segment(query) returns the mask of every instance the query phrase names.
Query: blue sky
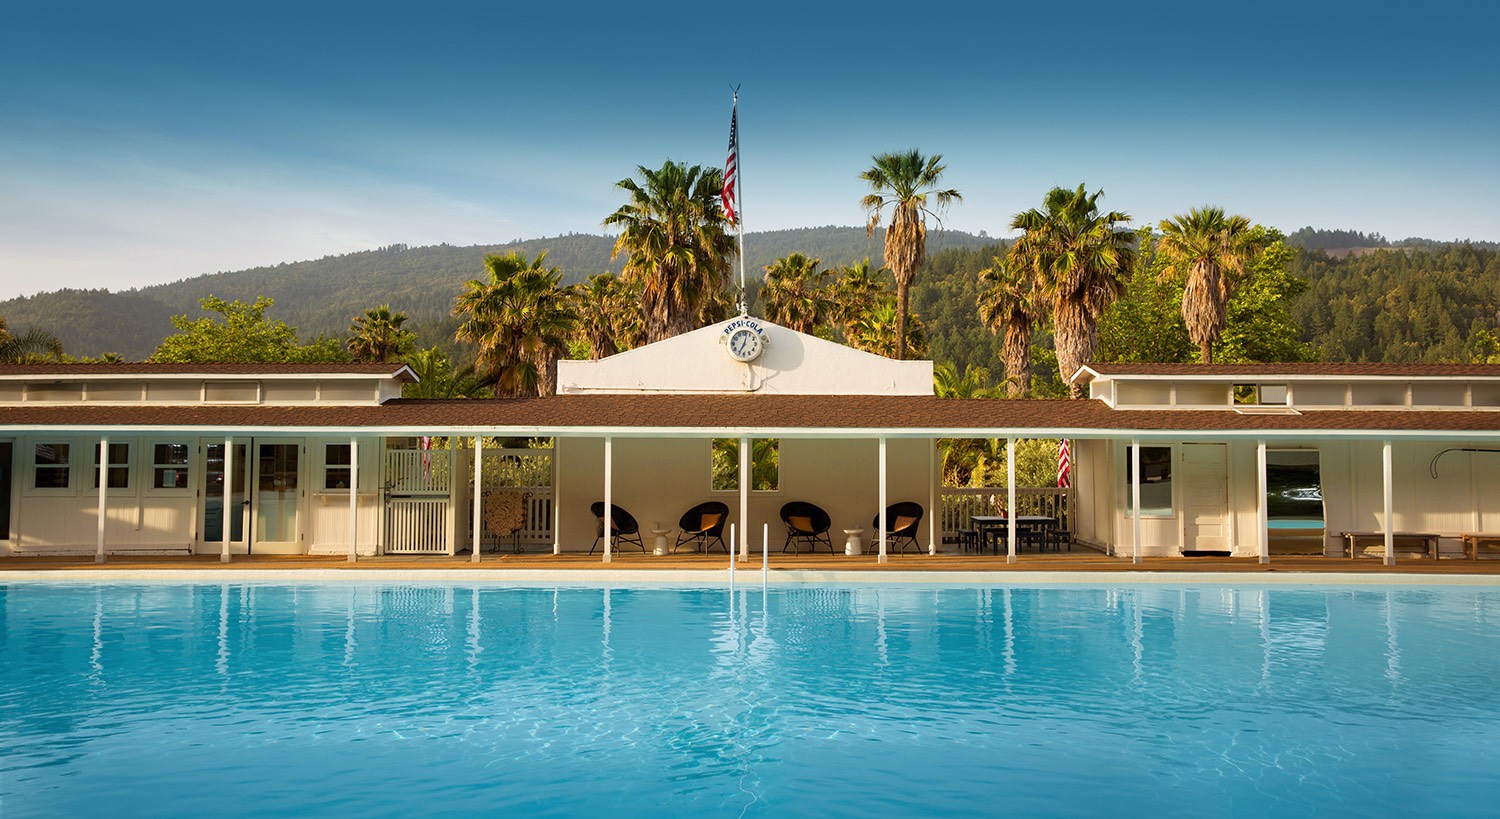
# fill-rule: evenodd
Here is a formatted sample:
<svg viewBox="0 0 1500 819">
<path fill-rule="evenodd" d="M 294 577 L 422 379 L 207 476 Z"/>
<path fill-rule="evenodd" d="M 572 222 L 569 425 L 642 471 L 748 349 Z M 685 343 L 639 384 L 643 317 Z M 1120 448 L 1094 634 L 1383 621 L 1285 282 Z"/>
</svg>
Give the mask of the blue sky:
<svg viewBox="0 0 1500 819">
<path fill-rule="evenodd" d="M 68 286 L 124 289 L 188 276 L 405 243 L 491 243 L 571 232 L 601 232 L 600 221 L 624 200 L 612 186 L 640 164 L 724 162 L 731 83 L 741 83 L 743 201 L 747 230 L 862 223 L 860 173 L 874 153 L 917 147 L 946 157 L 949 183 L 965 196 L 945 220 L 953 228 L 1007 236 L 1009 219 L 1059 184 L 1105 189 L 1104 205 L 1152 223 L 1202 204 L 1215 204 L 1289 231 L 1307 224 L 1409 237 L 1500 239 L 1500 10 L 1483 3 L 1024 4 L 612 3 L 365 3 L 39 2 L 12 3 L 0 28 L 0 299 Z"/>
</svg>

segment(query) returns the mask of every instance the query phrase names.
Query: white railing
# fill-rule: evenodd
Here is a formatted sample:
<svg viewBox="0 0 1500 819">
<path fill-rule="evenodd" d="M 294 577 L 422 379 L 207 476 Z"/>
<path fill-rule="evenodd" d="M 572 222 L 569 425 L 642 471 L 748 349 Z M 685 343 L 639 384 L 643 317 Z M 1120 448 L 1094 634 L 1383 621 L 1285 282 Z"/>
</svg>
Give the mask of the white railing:
<svg viewBox="0 0 1500 819">
<path fill-rule="evenodd" d="M 525 521 L 521 529 L 513 535 L 498 536 L 481 526 L 481 542 L 484 549 L 501 549 L 552 546 L 553 452 L 552 448 L 503 448 L 485 450 L 481 472 L 483 493 L 487 498 L 493 491 L 504 490 L 521 493 L 525 501 Z M 473 503 L 466 503 L 461 514 L 467 531 L 473 531 Z M 472 492 L 472 472 L 468 482 Z"/>
<path fill-rule="evenodd" d="M 447 552 L 448 537 L 447 526 L 449 501 L 445 496 L 438 498 L 391 498 L 386 505 L 386 544 L 384 550 L 386 554 L 443 554 Z"/>
<path fill-rule="evenodd" d="M 388 449 L 385 453 L 385 485 L 391 492 L 400 494 L 413 493 L 448 493 L 451 485 L 452 461 L 452 452 L 446 449 L 426 450 Z"/>
<path fill-rule="evenodd" d="M 960 531 L 973 528 L 969 519 L 975 515 L 994 515 L 1003 513 L 1008 494 L 1007 487 L 945 487 L 940 490 L 942 534 L 945 540 L 956 539 Z M 1071 529 L 1072 489 L 1057 487 L 1018 487 L 1016 491 L 1017 514 L 1049 516 L 1058 519 L 1060 528 Z"/>
</svg>

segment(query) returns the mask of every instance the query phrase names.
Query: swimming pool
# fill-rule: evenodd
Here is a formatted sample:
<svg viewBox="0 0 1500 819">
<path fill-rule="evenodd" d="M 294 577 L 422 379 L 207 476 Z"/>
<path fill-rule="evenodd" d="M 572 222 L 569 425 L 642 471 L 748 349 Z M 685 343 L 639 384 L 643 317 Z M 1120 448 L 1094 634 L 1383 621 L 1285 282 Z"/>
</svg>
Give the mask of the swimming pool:
<svg viewBox="0 0 1500 819">
<path fill-rule="evenodd" d="M 1488 588 L 1195 588 L 807 587 L 768 590 L 347 585 L 11 585 L 0 590 L 0 811 L 6 815 L 507 813 L 533 815 L 1265 815 L 1488 814 L 1500 798 L 1500 695 L 1500 590 Z"/>
</svg>

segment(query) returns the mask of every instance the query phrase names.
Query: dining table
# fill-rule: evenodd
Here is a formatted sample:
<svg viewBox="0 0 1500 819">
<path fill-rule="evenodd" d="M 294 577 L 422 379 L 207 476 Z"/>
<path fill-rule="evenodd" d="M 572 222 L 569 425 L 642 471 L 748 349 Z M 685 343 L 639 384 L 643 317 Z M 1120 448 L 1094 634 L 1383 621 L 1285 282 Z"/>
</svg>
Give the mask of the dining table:
<svg viewBox="0 0 1500 819">
<path fill-rule="evenodd" d="M 1002 542 L 1006 539 L 1011 518 L 1003 515 L 973 515 L 970 519 L 977 531 L 979 547 L 982 550 L 989 546 L 991 534 L 995 535 L 994 550 L 998 554 Z M 1016 526 L 1018 543 L 1028 540 L 1056 526 L 1058 521 L 1055 517 L 1040 515 L 1018 515 L 1014 518 Z"/>
</svg>

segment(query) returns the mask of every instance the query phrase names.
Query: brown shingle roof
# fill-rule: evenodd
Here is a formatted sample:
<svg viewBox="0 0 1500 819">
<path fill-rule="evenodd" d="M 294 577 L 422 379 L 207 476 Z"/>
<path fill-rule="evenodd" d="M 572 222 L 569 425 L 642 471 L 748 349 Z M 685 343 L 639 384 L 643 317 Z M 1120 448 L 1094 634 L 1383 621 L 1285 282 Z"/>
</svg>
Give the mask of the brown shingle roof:
<svg viewBox="0 0 1500 819">
<path fill-rule="evenodd" d="M 161 375 L 253 376 L 258 375 L 357 375 L 388 376 L 397 374 L 408 365 L 401 363 L 356 363 L 340 364 L 318 363 L 314 364 L 294 363 L 224 363 L 190 364 L 133 362 L 113 364 L 64 364 L 50 363 L 28 364 L 0 364 L 0 376 L 26 376 Z"/>
<path fill-rule="evenodd" d="M 927 396 L 822 396 L 689 394 L 635 395 L 574 395 L 512 400 L 394 400 L 378 406 L 21 406 L 0 408 L 0 428 L 69 426 L 98 427 L 168 426 L 219 430 L 230 427 L 273 428 L 378 428 L 418 431 L 483 428 L 564 433 L 571 429 L 630 431 L 755 430 L 791 433 L 797 430 L 910 431 L 981 430 L 999 435 L 1012 430 L 1042 436 L 1051 431 L 1086 435 L 1088 431 L 1209 432 L 1239 433 L 1297 431 L 1500 432 L 1500 411 L 1313 410 L 1299 415 L 1241 415 L 1230 410 L 1112 410 L 1101 401 L 944 399 Z"/>
</svg>

